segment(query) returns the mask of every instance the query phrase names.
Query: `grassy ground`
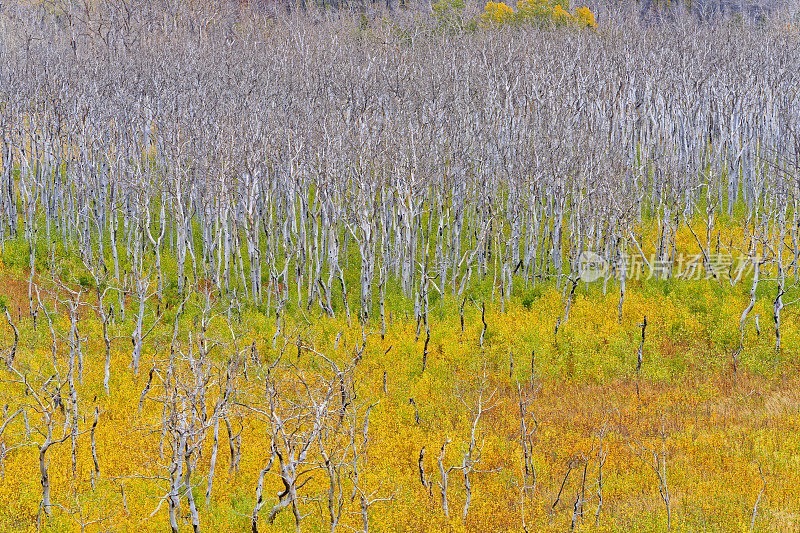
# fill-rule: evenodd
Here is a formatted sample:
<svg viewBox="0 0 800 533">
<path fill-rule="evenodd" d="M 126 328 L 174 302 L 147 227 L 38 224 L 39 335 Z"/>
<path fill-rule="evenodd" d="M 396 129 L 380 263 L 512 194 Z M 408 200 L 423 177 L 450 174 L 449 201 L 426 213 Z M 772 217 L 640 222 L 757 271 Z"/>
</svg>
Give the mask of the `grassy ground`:
<svg viewBox="0 0 800 533">
<path fill-rule="evenodd" d="M 774 283 L 762 282 L 754 314 L 760 315 L 760 334 L 750 320 L 735 373 L 732 355 L 740 343 L 739 318 L 749 299 L 750 282 L 629 280 L 622 319 L 617 318 L 619 286 L 610 284 L 604 296 L 600 284 L 579 285 L 568 321 L 554 333 L 557 319 L 563 316 L 563 298 L 552 282 L 526 287 L 522 281 L 503 313 L 489 277 L 472 285 L 461 328 L 458 302 L 447 295 L 432 305 L 427 368 L 422 371 L 425 330 L 418 336 L 410 305 L 392 288 L 387 301 L 391 314 L 383 340 L 377 316 L 365 330 L 366 346 L 352 378 L 358 400 L 374 404 L 369 425 L 370 446 L 361 481 L 391 501 L 376 503 L 369 514 L 372 531 L 519 531 L 524 521 L 530 531 L 562 531 L 571 527 L 588 531 L 665 531 L 667 514 L 653 460 L 665 475 L 673 531 L 748 531 L 758 498 L 754 531 L 796 531 L 800 526 L 800 441 L 797 307 L 790 306 L 783 312 L 783 348 L 776 354 L 770 313 Z M 42 529 L 55 531 L 80 530 L 80 521 L 100 520 L 86 530 L 163 531 L 168 525 L 165 504 L 152 516 L 164 491 L 150 477 L 169 463 L 159 452 L 159 432 L 152 429 L 161 416 L 161 403 L 139 403 L 150 368 L 164 365 L 173 331 L 174 307 L 167 310 L 149 338 L 138 377 L 130 369 L 132 319 L 113 325 L 111 393 L 103 391 L 103 345 L 98 315 L 86 308 L 79 323 L 86 357 L 84 379 L 78 390 L 83 415 L 76 476 L 72 476 L 70 442 L 54 447 L 49 454 L 54 503 L 59 505 Z M 202 479 L 195 488 L 203 530 L 236 531 L 248 529 L 259 471 L 266 465 L 269 443 L 263 418 L 242 409 L 242 460 L 238 472 L 231 472 L 224 429 L 211 503 L 205 506 Z M 0 531 L 34 529 L 41 495 L 37 450 L 18 419 L 5 432 L 4 480 L 0 483 Z M 40 314 L 37 329 L 26 315 L 28 276 L 19 246 L 8 246 L 0 276 L 2 295 L 20 332 L 17 362 L 31 376 L 51 372 L 51 334 Z M 225 312 L 210 323 L 208 337 L 219 342 L 209 364 L 217 374 L 206 401 L 211 406 L 220 393 L 225 360 L 255 342 L 263 362 L 275 361 L 279 351 L 272 346 L 275 319 L 247 306 L 231 315 L 229 330 Z M 355 357 L 363 339 L 357 323 L 295 311 L 288 315 L 285 331 L 344 366 Z M 469 440 L 470 412 L 485 372 L 486 395 L 497 390 L 476 428 L 482 454 L 473 477 L 472 503 L 466 519 L 460 518 L 466 492 L 458 470 L 450 474 L 449 519 L 442 512 L 437 459 L 443 441 L 451 439 L 442 464 L 459 465 Z M 305 531 L 327 530 L 323 478 L 316 474 L 302 489 Z M 533 397 L 528 409 L 535 483 L 523 496 L 518 387 Z M 267 505 L 259 523 L 263 530 L 291 530 L 295 526 L 288 510 L 280 513 L 271 527 L 265 517 L 281 485 L 274 469 L 265 482 Z M 96 436 L 101 471 L 92 490 L 88 432 L 95 404 L 102 410 Z M 236 381 L 242 401 L 263 399 L 263 367 Z M 197 296 L 189 301 L 179 326 L 179 341 L 187 345 L 203 301 Z M 290 349 L 283 355 L 296 371 L 320 372 L 319 361 L 309 351 Z M 65 362 L 69 321 L 62 309 L 53 308 L 58 333 L 57 358 Z M 19 385 L 0 383 L 0 402 L 9 404 L 9 413 L 26 401 Z M 637 377 L 636 364 L 643 317 L 647 316 L 642 369 Z M 211 443 L 207 438 L 197 469 L 198 476 L 207 476 Z M 427 449 L 423 464 L 432 486 L 427 490 L 419 480 L 419 453 Z M 351 480 L 345 478 L 345 511 L 358 512 L 358 499 L 349 501 Z M 0 327 L 3 350 L 11 346 L 12 329 L 5 321 Z M 602 506 L 597 519 L 598 471 L 603 458 Z M 480 301 L 485 303 L 487 328 L 481 345 Z M 360 515 L 345 513 L 344 524 L 360 529 Z M 66 416 L 56 411 L 58 433 Z M 189 528 L 184 500 L 182 527 Z"/>
</svg>

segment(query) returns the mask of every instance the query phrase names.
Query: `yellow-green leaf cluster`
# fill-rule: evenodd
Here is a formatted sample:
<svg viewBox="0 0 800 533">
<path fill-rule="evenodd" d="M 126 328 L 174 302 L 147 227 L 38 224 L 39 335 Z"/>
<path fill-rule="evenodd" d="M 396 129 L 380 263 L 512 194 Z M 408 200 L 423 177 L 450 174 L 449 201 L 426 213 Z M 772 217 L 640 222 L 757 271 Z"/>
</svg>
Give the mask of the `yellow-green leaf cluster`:
<svg viewBox="0 0 800 533">
<path fill-rule="evenodd" d="M 597 25 L 594 13 L 586 6 L 578 8 L 573 13 L 569 12 L 569 3 L 562 0 L 519 0 L 516 5 L 516 10 L 503 2 L 488 2 L 480 17 L 482 25 L 492 27 L 499 27 L 513 24 L 522 25 L 545 25 L 565 27 L 584 28 L 595 29 Z"/>
</svg>

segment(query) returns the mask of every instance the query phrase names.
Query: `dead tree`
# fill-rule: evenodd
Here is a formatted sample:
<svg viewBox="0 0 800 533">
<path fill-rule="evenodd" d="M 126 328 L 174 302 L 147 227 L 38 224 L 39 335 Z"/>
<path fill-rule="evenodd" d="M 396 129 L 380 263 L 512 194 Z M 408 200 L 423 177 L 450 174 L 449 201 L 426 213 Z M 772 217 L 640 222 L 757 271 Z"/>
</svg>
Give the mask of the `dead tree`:
<svg viewBox="0 0 800 533">
<path fill-rule="evenodd" d="M 667 480 L 666 462 L 667 458 L 667 448 L 666 444 L 667 434 L 663 426 L 658 433 L 659 438 L 661 442 L 660 450 L 634 439 L 633 444 L 629 443 L 628 446 L 639 460 L 655 473 L 658 483 L 660 496 L 665 506 L 667 517 L 667 523 L 668 531 L 671 531 L 671 497 Z"/>
<path fill-rule="evenodd" d="M 470 418 L 469 434 L 464 443 L 464 450 L 460 464 L 456 464 L 445 467 L 446 446 L 452 442 L 449 437 L 443 442 L 437 461 L 439 472 L 439 478 L 438 482 L 440 489 L 441 503 L 445 516 L 449 518 L 448 490 L 451 472 L 459 470 L 463 477 L 466 496 L 462 514 L 462 521 L 466 521 L 472 497 L 472 474 L 481 471 L 476 469 L 482 459 L 483 443 L 478 444 L 480 420 L 485 413 L 498 405 L 496 398 L 497 389 L 489 390 L 490 384 L 484 367 L 480 383 L 474 391 L 462 384 L 457 386 L 456 395 L 467 410 Z"/>
<path fill-rule="evenodd" d="M 213 413 L 209 416 L 206 398 L 211 387 L 223 388 L 221 384 L 213 382 L 213 363 L 209 355 L 209 345 L 216 345 L 217 341 L 205 338 L 204 329 L 193 339 L 182 342 L 179 334 L 184 306 L 188 300 L 189 295 L 176 312 L 172 338 L 168 359 L 159 363 L 161 367 L 158 372 L 150 372 L 161 380 L 162 395 L 149 394 L 150 382 L 142 393 L 142 401 L 147 399 L 161 406 L 160 416 L 153 417 L 142 429 L 143 433 L 153 435 L 160 434 L 162 458 L 164 445 L 168 446 L 168 464 L 154 463 L 159 467 L 149 474 L 139 476 L 154 482 L 163 494 L 151 516 L 157 513 L 166 501 L 169 515 L 170 526 L 174 532 L 178 532 L 181 502 L 185 497 L 194 532 L 200 529 L 200 517 L 193 490 L 200 482 L 196 481 L 198 460 L 210 430 L 219 415 L 220 403 L 214 403 Z M 204 307 L 202 326 L 206 327 L 211 317 L 208 307 Z"/>
<path fill-rule="evenodd" d="M 758 508 L 763 493 L 767 486 L 766 478 L 765 477 L 760 463 L 756 462 L 763 485 L 759 493 L 753 508 L 751 521 L 750 528 L 750 532 L 752 532 L 754 527 L 755 522 Z"/>
<path fill-rule="evenodd" d="M 537 476 L 532 456 L 533 450 L 533 437 L 538 428 L 539 423 L 535 415 L 528 413 L 528 409 L 535 399 L 538 388 L 524 391 L 518 381 L 517 386 L 520 420 L 520 442 L 522 450 L 523 478 L 523 482 L 522 487 L 526 494 L 531 494 L 535 489 L 537 480 Z M 529 429 L 531 417 L 533 422 L 533 427 Z M 530 484 L 527 482 L 530 478 Z"/>
<path fill-rule="evenodd" d="M 16 355 L 17 349 L 19 342 L 19 331 L 17 327 L 12 320 L 7 307 L 4 310 L 6 319 L 12 328 L 14 335 L 14 340 L 12 345 L 9 350 L 9 355 L 7 361 L 8 364 L 13 366 Z"/>
<path fill-rule="evenodd" d="M 65 307 L 70 321 L 70 328 L 68 336 L 55 329 L 50 312 L 41 297 L 41 289 L 37 284 L 35 288 L 38 302 L 37 309 L 42 309 L 47 318 L 52 340 L 52 361 L 54 366 L 58 366 L 57 355 L 57 339 L 59 336 L 67 347 L 66 364 L 67 362 L 68 408 L 71 420 L 69 425 L 71 429 L 72 459 L 72 466 L 73 480 L 77 475 L 77 451 L 79 408 L 79 401 L 76 381 L 82 384 L 84 358 L 82 345 L 85 338 L 81 336 L 78 325 L 81 310 L 89 304 L 81 301 L 83 294 L 81 290 L 72 289 L 56 276 L 51 279 L 52 286 L 47 289 L 54 305 L 54 311 L 61 307 Z"/>
<path fill-rule="evenodd" d="M 600 515 L 603 505 L 603 488 L 605 481 L 603 470 L 608 455 L 608 451 L 605 445 L 604 441 L 609 431 L 608 425 L 604 422 L 598 433 L 599 443 L 597 450 L 597 456 L 596 460 L 597 466 L 597 490 L 596 494 L 597 498 L 597 506 L 595 514 L 595 527 L 599 526 Z"/>
<path fill-rule="evenodd" d="M 264 380 L 265 399 L 259 401 L 253 400 L 247 408 L 266 422 L 272 443 L 272 452 L 277 460 L 278 472 L 283 488 L 268 515 L 268 520 L 271 524 L 279 512 L 286 508 L 290 508 L 294 517 L 296 529 L 299 530 L 303 515 L 300 508 L 302 503 L 298 491 L 311 479 L 310 473 L 326 464 L 324 457 L 328 457 L 328 474 L 333 474 L 336 486 L 336 470 L 331 458 L 333 451 L 319 442 L 326 432 L 332 432 L 344 406 L 335 407 L 334 398 L 341 393 L 340 381 L 342 377 L 340 372 L 334 371 L 332 376 L 302 371 L 293 366 L 280 364 L 279 358 L 258 377 Z M 258 511 L 264 504 L 263 500 L 254 510 L 251 526 L 257 528 Z M 287 339 L 281 353 L 290 345 Z M 307 348 L 316 355 L 320 353 Z M 319 451 L 315 446 L 323 446 Z"/>
<path fill-rule="evenodd" d="M 18 389 L 20 401 L 17 413 L 21 412 L 26 419 L 25 444 L 34 445 L 38 450 L 38 459 L 42 494 L 37 523 L 40 530 L 42 514 L 47 518 L 51 515 L 53 504 L 51 498 L 51 482 L 48 453 L 53 446 L 57 446 L 79 433 L 73 425 L 73 419 L 67 419 L 67 423 L 62 426 L 61 434 L 57 437 L 55 414 L 64 408 L 61 399 L 63 390 L 68 386 L 68 378 L 62 378 L 59 366 L 49 370 L 56 372 L 48 377 L 39 373 L 32 379 L 10 364 L 8 358 L 4 357 L 9 373 L 8 377 L 2 380 L 8 387 Z M 29 440 L 33 433 L 40 435 L 40 440 Z M 4 430 L 11 418 L 3 426 Z M 33 420 L 29 427 L 29 420 Z"/>
<path fill-rule="evenodd" d="M 637 398 L 639 398 L 639 381 L 640 375 L 643 359 L 643 349 L 645 341 L 645 336 L 647 324 L 647 319 L 644 315 L 643 322 L 639 326 L 642 330 L 640 343 L 637 352 L 636 377 L 636 386 Z"/>
<path fill-rule="evenodd" d="M 257 525 L 258 521 L 258 515 L 261 509 L 266 502 L 263 497 L 264 476 L 271 470 L 276 455 L 275 452 L 275 444 L 273 440 L 270 447 L 270 458 L 267 464 L 260 472 L 256 489 L 256 503 L 251 516 L 251 527 L 252 533 L 258 533 L 258 529 Z"/>
<path fill-rule="evenodd" d="M 483 374 L 474 399 L 467 399 L 471 394 L 464 390 L 460 390 L 457 394 L 470 414 L 471 421 L 468 445 L 463 455 L 461 469 L 464 479 L 466 497 L 461 520 L 466 521 L 472 497 L 472 476 L 473 472 L 478 472 L 475 467 L 480 464 L 482 457 L 483 443 L 477 446 L 477 435 L 481 417 L 488 411 L 497 406 L 498 402 L 495 397 L 498 389 L 489 390 L 490 384 L 484 367 Z"/>
<path fill-rule="evenodd" d="M 134 276 L 134 285 L 138 303 L 137 311 L 135 318 L 134 330 L 131 336 L 131 341 L 133 346 L 132 353 L 132 367 L 135 375 L 138 375 L 144 342 L 160 321 L 163 315 L 153 312 L 153 322 L 149 329 L 144 330 L 144 321 L 147 311 L 151 311 L 146 304 L 149 298 L 157 294 L 157 291 L 149 291 L 149 280 L 140 269 Z"/>
<path fill-rule="evenodd" d="M 397 495 L 398 491 L 396 488 L 392 493 L 387 495 L 383 488 L 383 480 L 372 491 L 363 476 L 359 476 L 360 469 L 367 469 L 370 465 L 368 453 L 372 443 L 368 435 L 370 411 L 378 402 L 368 405 L 363 412 L 363 427 L 355 428 L 355 424 L 351 425 L 353 429 L 361 429 L 359 436 L 351 429 L 351 447 L 353 451 L 353 462 L 351 472 L 351 476 L 353 480 L 353 491 L 351 495 L 351 502 L 358 496 L 362 527 L 362 533 L 369 533 L 369 512 L 371 507 L 378 503 L 392 501 Z M 357 421 L 356 414 L 353 410 L 353 422 Z"/>
<path fill-rule="evenodd" d="M 459 465 L 455 465 L 445 468 L 444 463 L 446 450 L 446 446 L 451 442 L 451 439 L 447 438 L 441 447 L 439 456 L 437 458 L 437 462 L 439 470 L 439 475 L 440 479 L 437 482 L 440 488 L 441 504 L 445 517 L 449 517 L 449 510 L 447 493 L 449 484 L 449 477 L 451 472 L 458 469 Z M 422 461 L 422 453 L 420 456 L 420 464 Z"/>
</svg>

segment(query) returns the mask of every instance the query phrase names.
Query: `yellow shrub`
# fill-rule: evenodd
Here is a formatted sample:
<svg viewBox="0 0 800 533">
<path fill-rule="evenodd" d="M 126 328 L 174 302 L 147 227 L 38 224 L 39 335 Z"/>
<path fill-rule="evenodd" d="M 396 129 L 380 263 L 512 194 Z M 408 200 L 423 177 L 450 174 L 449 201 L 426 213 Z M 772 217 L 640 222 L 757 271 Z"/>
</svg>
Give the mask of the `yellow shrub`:
<svg viewBox="0 0 800 533">
<path fill-rule="evenodd" d="M 499 26 L 513 21 L 514 17 L 514 11 L 511 7 L 502 2 L 496 2 L 488 1 L 484 9 L 484 13 L 481 14 L 481 20 L 484 25 L 495 26 Z"/>
<path fill-rule="evenodd" d="M 517 19 L 521 22 L 531 23 L 536 22 L 542 22 L 552 20 L 554 9 L 558 6 L 562 11 L 566 11 L 560 5 L 550 0 L 519 0 L 517 3 Z"/>
<path fill-rule="evenodd" d="M 596 28 L 597 24 L 594 15 L 588 7 L 584 6 L 575 10 L 575 18 L 577 23 L 579 27 Z"/>
<path fill-rule="evenodd" d="M 567 25 L 575 22 L 575 18 L 562 8 L 562 6 L 557 4 L 553 9 L 550 15 L 551 20 L 558 25 Z"/>
<path fill-rule="evenodd" d="M 527 24 L 541 24 L 582 28 L 595 28 L 597 24 L 593 13 L 586 7 L 582 7 L 576 10 L 574 15 L 569 12 L 569 3 L 565 0 L 519 0 L 516 5 L 516 11 L 503 2 L 488 2 L 480 18 L 484 26 L 497 27 L 512 23 Z"/>
</svg>

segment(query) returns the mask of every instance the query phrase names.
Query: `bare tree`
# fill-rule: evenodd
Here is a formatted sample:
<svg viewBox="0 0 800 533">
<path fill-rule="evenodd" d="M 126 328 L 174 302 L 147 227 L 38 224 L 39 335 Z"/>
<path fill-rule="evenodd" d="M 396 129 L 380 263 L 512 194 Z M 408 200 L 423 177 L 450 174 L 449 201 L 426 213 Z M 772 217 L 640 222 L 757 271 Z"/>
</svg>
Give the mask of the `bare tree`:
<svg viewBox="0 0 800 533">
<path fill-rule="evenodd" d="M 56 432 L 56 413 L 64 408 L 61 398 L 62 391 L 68 384 L 68 378 L 62 378 L 58 366 L 54 369 L 56 373 L 46 378 L 40 374 L 31 379 L 9 363 L 9 359 L 4 358 L 10 375 L 3 380 L 7 386 L 20 388 L 28 394 L 20 394 L 21 401 L 19 410 L 26 416 L 26 443 L 35 446 L 38 450 L 38 459 L 42 492 L 37 528 L 41 528 L 41 515 L 50 516 L 53 505 L 51 498 L 51 480 L 48 453 L 53 446 L 58 446 L 78 433 L 71 420 L 63 426 L 59 436 Z M 37 434 L 38 438 L 30 439 L 31 432 Z M 32 425 L 28 426 L 28 419 L 33 419 Z M 4 422 L 3 429 L 7 426 Z"/>
<path fill-rule="evenodd" d="M 671 497 L 667 480 L 667 472 L 666 468 L 667 458 L 667 444 L 666 446 L 667 434 L 663 426 L 658 430 L 658 435 L 660 442 L 660 450 L 634 439 L 633 444 L 628 444 L 635 456 L 655 474 L 658 482 L 659 492 L 667 513 L 667 527 L 671 532 Z"/>
</svg>

